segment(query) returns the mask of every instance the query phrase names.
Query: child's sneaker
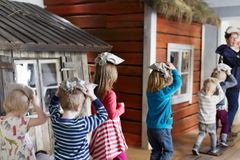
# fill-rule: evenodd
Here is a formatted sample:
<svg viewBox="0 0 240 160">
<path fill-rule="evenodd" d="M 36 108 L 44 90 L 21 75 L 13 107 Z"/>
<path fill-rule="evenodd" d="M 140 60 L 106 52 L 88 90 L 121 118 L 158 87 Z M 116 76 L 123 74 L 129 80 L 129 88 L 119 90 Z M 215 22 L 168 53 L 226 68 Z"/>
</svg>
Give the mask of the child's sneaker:
<svg viewBox="0 0 240 160">
<path fill-rule="evenodd" d="M 221 141 L 221 145 L 225 147 L 229 147 L 228 146 L 227 142 L 223 141 Z"/>
<path fill-rule="evenodd" d="M 220 150 L 217 148 L 214 149 L 208 152 L 210 153 L 208 154 L 217 155 L 217 152 Z"/>
<path fill-rule="evenodd" d="M 194 148 L 192 150 L 192 154 L 195 155 L 197 155 L 198 157 L 199 153 L 198 149 Z"/>
</svg>

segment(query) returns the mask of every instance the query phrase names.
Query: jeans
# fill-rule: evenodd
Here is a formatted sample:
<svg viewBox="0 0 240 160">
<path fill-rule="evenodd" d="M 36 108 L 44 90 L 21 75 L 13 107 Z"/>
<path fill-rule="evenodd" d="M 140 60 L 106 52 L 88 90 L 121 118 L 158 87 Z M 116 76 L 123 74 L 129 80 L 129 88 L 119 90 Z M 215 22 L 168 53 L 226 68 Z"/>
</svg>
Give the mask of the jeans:
<svg viewBox="0 0 240 160">
<path fill-rule="evenodd" d="M 148 136 L 148 138 L 149 142 L 152 147 L 151 157 L 150 160 L 171 160 L 173 153 L 173 147 L 172 138 L 171 129 L 162 129 L 152 128 L 148 128 L 147 132 Z"/>
<path fill-rule="evenodd" d="M 231 132 L 231 129 L 234 118 L 236 113 L 238 109 L 238 101 L 239 93 L 239 89 L 234 88 L 231 88 L 227 89 L 226 95 L 228 102 L 228 127 L 229 127 L 228 132 Z"/>
<path fill-rule="evenodd" d="M 194 147 L 192 147 L 198 150 L 199 150 L 202 142 L 205 137 L 206 133 L 208 133 L 210 135 L 211 139 L 211 149 L 213 152 L 216 148 L 217 139 L 216 132 L 216 126 L 215 122 L 214 124 L 207 124 L 199 123 L 199 134 L 196 141 L 195 142 Z"/>
</svg>

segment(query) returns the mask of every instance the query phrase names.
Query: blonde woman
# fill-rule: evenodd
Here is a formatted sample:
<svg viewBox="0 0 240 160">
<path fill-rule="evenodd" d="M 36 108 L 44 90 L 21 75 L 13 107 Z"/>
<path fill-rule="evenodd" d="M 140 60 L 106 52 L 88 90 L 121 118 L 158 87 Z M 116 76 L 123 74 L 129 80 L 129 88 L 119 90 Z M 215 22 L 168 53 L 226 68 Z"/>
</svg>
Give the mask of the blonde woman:
<svg viewBox="0 0 240 160">
<path fill-rule="evenodd" d="M 173 147 L 171 131 L 173 121 L 171 107 L 171 97 L 180 87 L 182 83 L 181 77 L 176 69 L 172 63 L 154 63 L 149 67 L 153 70 L 150 75 L 148 80 L 147 97 L 148 104 L 147 123 L 147 128 L 148 140 L 152 147 L 152 150 L 150 160 L 171 160 L 173 153 Z"/>
<path fill-rule="evenodd" d="M 0 160 L 13 160 L 28 159 L 35 160 L 33 146 L 31 143 L 27 134 L 29 128 L 35 126 L 43 124 L 47 119 L 47 117 L 39 106 L 37 102 L 38 101 L 32 90 L 28 87 L 24 85 L 18 84 L 11 84 L 9 87 L 9 93 L 5 100 L 4 108 L 7 115 L 0 118 L 0 147 L 1 145 L 0 154 Z M 31 105 L 38 116 L 37 118 L 31 118 L 24 116 L 29 109 Z"/>
<path fill-rule="evenodd" d="M 119 64 L 124 61 L 120 58 L 110 53 L 106 52 L 99 55 L 96 59 L 96 67 L 95 80 L 94 82 L 98 85 L 96 89 L 96 94 L 102 101 L 108 113 L 108 120 L 100 126 L 93 132 L 92 137 L 90 144 L 90 154 L 94 160 L 125 160 L 127 159 L 126 155 L 126 151 L 127 147 L 124 136 L 122 130 L 120 119 L 120 115 L 124 114 L 124 103 L 117 103 L 117 98 L 115 92 L 111 89 L 113 89 L 113 84 L 117 81 L 118 75 L 117 69 L 115 65 Z"/>
</svg>

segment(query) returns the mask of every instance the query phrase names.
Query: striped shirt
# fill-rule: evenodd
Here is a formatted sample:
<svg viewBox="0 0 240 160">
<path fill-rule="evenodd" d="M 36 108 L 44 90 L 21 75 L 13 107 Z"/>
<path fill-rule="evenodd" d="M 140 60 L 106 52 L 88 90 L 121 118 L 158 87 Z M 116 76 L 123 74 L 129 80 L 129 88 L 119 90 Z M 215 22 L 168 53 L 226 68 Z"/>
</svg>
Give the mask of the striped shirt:
<svg viewBox="0 0 240 160">
<path fill-rule="evenodd" d="M 199 122 L 206 124 L 212 124 L 216 123 L 216 104 L 218 104 L 225 96 L 225 95 L 219 84 L 217 86 L 218 93 L 216 96 L 215 94 L 211 96 L 206 96 L 204 90 L 200 91 L 199 96 Z"/>
<path fill-rule="evenodd" d="M 67 119 L 61 118 L 59 103 L 59 98 L 55 96 L 54 96 L 51 101 L 50 105 L 49 110 L 51 116 L 52 126 L 53 131 L 55 140 L 54 151 L 54 156 L 55 160 L 89 160 L 90 158 L 88 145 L 87 138 L 87 134 L 92 131 L 100 125 L 106 120 L 108 115 L 103 105 L 98 98 L 92 102 L 96 109 L 96 114 L 94 115 L 84 117 L 80 117 L 73 119 Z"/>
</svg>

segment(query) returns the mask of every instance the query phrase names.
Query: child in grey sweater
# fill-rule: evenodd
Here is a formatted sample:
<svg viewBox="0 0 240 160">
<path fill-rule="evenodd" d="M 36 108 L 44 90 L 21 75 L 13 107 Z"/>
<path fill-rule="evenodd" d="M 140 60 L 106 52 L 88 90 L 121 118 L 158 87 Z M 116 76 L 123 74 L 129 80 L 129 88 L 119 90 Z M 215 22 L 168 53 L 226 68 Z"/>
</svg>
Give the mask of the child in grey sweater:
<svg viewBox="0 0 240 160">
<path fill-rule="evenodd" d="M 233 75 L 231 73 L 231 69 L 228 65 L 221 63 L 217 65 L 212 74 L 212 77 L 216 78 L 220 81 L 220 85 L 225 94 L 227 89 L 233 87 L 237 85 L 237 81 Z M 225 103 L 225 98 L 220 102 L 218 103 L 216 107 L 217 107 L 216 122 L 216 127 L 218 128 L 219 124 L 218 126 L 219 119 L 222 127 L 220 135 L 220 139 L 219 141 L 221 145 L 226 147 L 228 146 L 227 143 L 228 125 L 228 117 L 227 106 Z"/>
<path fill-rule="evenodd" d="M 211 150 L 212 154 L 217 152 L 216 145 L 217 140 L 216 133 L 216 104 L 218 104 L 224 97 L 225 96 L 217 79 L 215 78 L 209 78 L 204 81 L 203 89 L 199 92 L 199 119 L 199 134 L 195 143 L 193 147 L 192 152 L 194 155 L 199 155 L 199 152 L 200 146 L 207 132 L 210 135 L 211 139 Z M 216 94 L 213 93 L 218 93 Z"/>
</svg>

